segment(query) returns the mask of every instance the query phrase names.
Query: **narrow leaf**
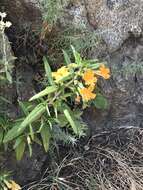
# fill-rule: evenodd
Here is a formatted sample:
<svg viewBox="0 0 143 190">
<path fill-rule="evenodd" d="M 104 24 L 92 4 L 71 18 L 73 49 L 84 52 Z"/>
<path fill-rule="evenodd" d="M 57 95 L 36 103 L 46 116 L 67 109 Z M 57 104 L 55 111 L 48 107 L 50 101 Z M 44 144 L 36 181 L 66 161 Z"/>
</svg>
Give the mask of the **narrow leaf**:
<svg viewBox="0 0 143 190">
<path fill-rule="evenodd" d="M 26 108 L 26 107 L 23 102 L 19 101 L 19 105 L 25 115 L 27 116 L 29 112 L 28 111 Z"/>
<path fill-rule="evenodd" d="M 46 108 L 46 106 L 42 104 L 38 104 L 40 105 L 37 105 L 33 111 L 29 114 L 21 124 L 20 127 L 19 131 L 29 125 L 33 122 L 40 118 L 43 113 L 45 112 Z"/>
<path fill-rule="evenodd" d="M 17 123 L 14 125 L 13 125 L 12 129 L 8 131 L 8 132 L 4 138 L 3 143 L 7 143 L 7 142 L 12 140 L 20 134 L 18 131 L 19 127 L 20 127 L 20 123 L 19 122 Z"/>
<path fill-rule="evenodd" d="M 76 123 L 69 112 L 69 110 L 68 109 L 64 109 L 64 111 L 63 111 L 65 116 L 70 124 L 75 134 L 78 134 L 78 126 L 76 126 Z"/>
<path fill-rule="evenodd" d="M 12 140 L 23 132 L 27 126 L 31 124 L 33 122 L 40 118 L 43 113 L 45 112 L 46 108 L 47 107 L 42 104 L 39 104 L 39 105 L 35 107 L 35 108 L 24 120 L 20 125 L 19 123 L 12 127 L 12 129 L 8 131 L 8 132 L 5 137 L 3 142 L 5 143 Z"/>
<path fill-rule="evenodd" d="M 71 46 L 73 52 L 73 56 L 74 54 L 76 64 L 81 65 L 82 61 L 82 59 L 79 53 L 77 52 L 73 46 Z"/>
<path fill-rule="evenodd" d="M 28 143 L 29 154 L 31 158 L 32 155 L 32 148 L 31 144 Z"/>
<path fill-rule="evenodd" d="M 13 147 L 14 150 L 15 148 L 16 150 L 17 146 L 19 146 L 19 145 L 22 141 L 23 140 L 20 136 L 19 138 L 17 138 Z"/>
<path fill-rule="evenodd" d="M 35 95 L 31 98 L 30 97 L 30 101 L 33 101 L 34 100 L 45 96 L 56 91 L 57 89 L 57 87 L 55 86 L 52 86 L 48 87 L 43 90 Z"/>
<path fill-rule="evenodd" d="M 26 144 L 24 140 L 22 140 L 20 144 L 16 147 L 15 152 L 16 150 L 16 157 L 19 162 L 22 158 L 25 150 L 25 146 Z"/>
<path fill-rule="evenodd" d="M 29 127 L 31 139 L 34 140 L 34 133 L 32 125 L 30 123 Z"/>
<path fill-rule="evenodd" d="M 41 130 L 41 135 L 44 148 L 46 152 L 47 152 L 49 148 L 49 144 L 51 136 L 49 128 L 45 125 L 44 124 Z"/>
<path fill-rule="evenodd" d="M 70 57 L 68 56 L 67 52 L 63 50 L 64 60 L 65 60 L 65 64 L 68 65 L 71 63 Z"/>
<path fill-rule="evenodd" d="M 89 64 L 89 67 L 92 69 L 98 69 L 101 65 L 101 63 L 96 63 L 94 64 Z"/>
<path fill-rule="evenodd" d="M 0 128 L 0 145 L 2 143 L 4 135 L 4 130 Z"/>
<path fill-rule="evenodd" d="M 48 79 L 48 81 L 50 85 L 54 85 L 54 82 L 52 76 L 52 72 L 49 64 L 46 58 L 46 57 L 43 58 L 45 70 L 46 74 L 46 76 Z"/>
</svg>

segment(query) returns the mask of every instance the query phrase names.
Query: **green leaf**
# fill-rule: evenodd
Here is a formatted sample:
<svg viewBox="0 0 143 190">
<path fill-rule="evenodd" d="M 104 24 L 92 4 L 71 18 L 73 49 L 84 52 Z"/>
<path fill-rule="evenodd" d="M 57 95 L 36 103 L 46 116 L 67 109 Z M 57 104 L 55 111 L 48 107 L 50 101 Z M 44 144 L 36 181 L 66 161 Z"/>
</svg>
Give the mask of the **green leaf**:
<svg viewBox="0 0 143 190">
<path fill-rule="evenodd" d="M 97 59 L 90 59 L 92 60 L 87 60 L 85 61 L 91 64 L 98 63 L 100 61 Z"/>
<path fill-rule="evenodd" d="M 93 102 L 96 107 L 96 108 L 101 109 L 107 109 L 108 105 L 108 103 L 105 97 L 104 98 L 101 94 L 97 94 L 97 95 L 94 101 Z"/>
<path fill-rule="evenodd" d="M 73 52 L 73 56 L 74 54 L 76 64 L 81 65 L 82 61 L 82 59 L 79 53 L 77 52 L 73 46 L 71 46 Z"/>
<path fill-rule="evenodd" d="M 0 145 L 3 141 L 4 133 L 4 130 L 0 128 Z"/>
<path fill-rule="evenodd" d="M 26 144 L 24 140 L 22 140 L 18 145 L 15 150 L 16 152 L 16 157 L 19 162 L 22 158 L 25 150 L 25 148 Z"/>
<path fill-rule="evenodd" d="M 38 104 L 40 105 L 37 105 L 33 111 L 29 114 L 21 124 L 20 127 L 22 129 L 29 125 L 33 122 L 40 118 L 43 113 L 45 112 L 46 108 L 46 106 L 42 104 Z"/>
<path fill-rule="evenodd" d="M 51 116 L 51 115 L 48 105 L 46 105 L 46 110 L 48 115 Z"/>
<path fill-rule="evenodd" d="M 36 106 L 35 109 L 31 112 L 30 113 L 24 120 L 20 125 L 19 123 L 12 127 L 12 129 L 8 131 L 8 132 L 5 137 L 3 142 L 5 143 L 12 140 L 23 132 L 27 126 L 28 126 L 33 122 L 40 118 L 43 113 L 45 112 L 46 108 L 46 106 L 42 104 L 40 104 Z"/>
<path fill-rule="evenodd" d="M 91 64 L 88 66 L 92 69 L 98 69 L 101 65 L 101 63 L 94 63 L 96 64 Z"/>
<path fill-rule="evenodd" d="M 31 139 L 34 140 L 34 133 L 32 125 L 31 124 L 29 125 L 30 135 Z"/>
<path fill-rule="evenodd" d="M 29 113 L 30 112 L 34 109 L 34 104 L 30 103 L 32 102 L 24 101 L 26 102 L 22 101 L 23 102 L 19 101 L 18 102 L 21 109 L 25 115 L 26 117 Z"/>
<path fill-rule="evenodd" d="M 64 127 L 68 124 L 68 120 L 66 118 L 64 114 L 60 114 L 59 116 L 58 114 L 58 117 L 56 121 L 59 123 L 60 127 Z"/>
<path fill-rule="evenodd" d="M 9 71 L 6 71 L 6 77 L 10 84 L 12 84 L 12 77 Z"/>
<path fill-rule="evenodd" d="M 71 62 L 70 58 L 67 53 L 66 51 L 62 50 L 63 52 L 65 63 L 67 65 L 69 65 Z"/>
<path fill-rule="evenodd" d="M 31 98 L 30 97 L 30 101 L 32 101 L 36 99 L 41 98 L 47 95 L 56 91 L 57 89 L 57 87 L 55 86 L 51 86 L 49 87 L 48 87 L 43 90 L 35 95 Z"/>
<path fill-rule="evenodd" d="M 73 96 L 73 93 L 67 93 L 61 96 L 63 97 L 60 97 L 64 100 L 66 100 L 66 98 Z"/>
<path fill-rule="evenodd" d="M 46 57 L 43 58 L 45 70 L 46 74 L 46 76 L 48 79 L 48 81 L 51 86 L 55 84 L 54 83 L 52 76 L 52 72 L 49 64 L 46 58 Z"/>
<path fill-rule="evenodd" d="M 41 146 L 42 146 L 42 144 L 39 138 L 35 136 L 34 135 L 34 140 L 33 141 Z"/>
<path fill-rule="evenodd" d="M 45 151 L 47 152 L 49 148 L 49 144 L 51 136 L 49 128 L 45 125 L 43 125 L 43 126 L 40 133 L 41 133 L 42 140 Z"/>
<path fill-rule="evenodd" d="M 7 142 L 12 140 L 20 134 L 18 132 L 20 125 L 19 121 L 18 123 L 17 123 L 14 125 L 13 125 L 12 129 L 8 131 L 8 132 L 4 138 L 3 143 L 7 143 Z"/>
<path fill-rule="evenodd" d="M 29 154 L 31 158 L 32 155 L 32 147 L 30 143 L 28 143 Z"/>
<path fill-rule="evenodd" d="M 26 107 L 23 102 L 19 101 L 19 105 L 23 112 L 26 116 L 29 114 L 28 109 L 27 111 Z"/>
<path fill-rule="evenodd" d="M 19 145 L 22 141 L 23 140 L 20 136 L 19 138 L 17 138 L 13 147 L 14 150 L 15 148 L 16 150 L 17 146 L 19 146 Z"/>
<path fill-rule="evenodd" d="M 69 80 L 74 76 L 70 74 L 68 76 L 62 77 L 62 78 L 57 81 L 59 82 L 64 82 Z"/>
<path fill-rule="evenodd" d="M 2 96 L 0 96 L 0 100 L 1 100 L 6 103 L 8 104 L 12 104 L 12 102 Z"/>
<path fill-rule="evenodd" d="M 54 111 L 56 119 L 58 117 L 58 113 L 57 108 L 58 107 L 54 106 Z"/>
<path fill-rule="evenodd" d="M 78 126 L 77 126 L 75 121 L 74 120 L 74 119 L 71 115 L 68 109 L 64 109 L 64 111 L 63 111 L 65 116 L 70 124 L 75 134 L 78 135 Z"/>
</svg>

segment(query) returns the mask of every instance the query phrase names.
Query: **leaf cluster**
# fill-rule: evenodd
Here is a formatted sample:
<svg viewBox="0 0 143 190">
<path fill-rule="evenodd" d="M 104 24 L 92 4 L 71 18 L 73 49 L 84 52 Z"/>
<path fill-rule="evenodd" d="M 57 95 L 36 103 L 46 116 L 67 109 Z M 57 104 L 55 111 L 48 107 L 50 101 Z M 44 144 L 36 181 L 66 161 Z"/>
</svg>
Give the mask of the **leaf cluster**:
<svg viewBox="0 0 143 190">
<path fill-rule="evenodd" d="M 56 140 L 64 140 L 64 142 L 69 142 L 73 144 L 76 142 L 76 138 L 80 138 L 80 137 L 85 135 L 86 127 L 81 118 L 82 112 L 81 110 L 84 109 L 92 104 L 99 108 L 107 108 L 107 103 L 106 99 L 102 96 L 98 88 L 96 90 L 96 98 L 93 100 L 87 102 L 83 100 L 77 105 L 75 99 L 78 94 L 79 96 L 79 90 L 83 85 L 82 77 L 82 73 L 89 69 L 98 70 L 101 64 L 98 60 L 87 60 L 83 59 L 77 51 L 72 46 L 72 49 L 75 61 L 73 64 L 70 59 L 67 53 L 63 51 L 65 61 L 64 63 L 65 65 L 56 72 L 52 72 L 50 67 L 46 58 L 44 56 L 44 64 L 46 73 L 45 76 L 47 78 L 47 82 L 45 88 L 40 92 L 36 94 L 30 98 L 29 102 L 19 102 L 23 115 L 18 119 L 14 121 L 1 119 L 0 122 L 0 144 L 5 146 L 12 145 L 15 150 L 17 159 L 20 160 L 22 157 L 27 146 L 31 157 L 32 153 L 32 144 L 36 143 L 43 146 L 46 152 L 48 151 L 51 143 Z"/>
</svg>

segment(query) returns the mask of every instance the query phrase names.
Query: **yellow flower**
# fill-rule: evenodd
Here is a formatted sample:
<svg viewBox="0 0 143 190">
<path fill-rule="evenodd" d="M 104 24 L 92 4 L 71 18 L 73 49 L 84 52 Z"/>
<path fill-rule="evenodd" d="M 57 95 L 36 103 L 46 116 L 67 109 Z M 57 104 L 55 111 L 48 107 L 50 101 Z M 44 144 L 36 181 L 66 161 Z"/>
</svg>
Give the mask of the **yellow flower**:
<svg viewBox="0 0 143 190">
<path fill-rule="evenodd" d="M 86 85 L 93 85 L 91 86 L 95 85 L 95 84 L 97 81 L 97 79 L 93 70 L 89 69 L 88 71 L 87 69 L 83 75 L 83 77 L 82 77 L 85 82 Z"/>
<path fill-rule="evenodd" d="M 61 68 L 56 71 L 58 72 L 53 72 L 52 75 L 55 79 L 56 81 L 57 82 L 63 78 L 64 77 L 68 76 L 69 74 L 68 68 L 67 68 L 64 66 L 62 67 Z"/>
<path fill-rule="evenodd" d="M 79 91 L 82 97 L 83 101 L 88 102 L 90 100 L 94 99 L 96 97 L 96 93 L 95 95 L 91 90 L 92 89 L 87 88 L 83 87 L 85 88 L 81 88 Z"/>
<path fill-rule="evenodd" d="M 15 181 L 11 180 L 10 182 L 7 181 L 5 182 L 8 188 L 8 189 L 13 190 L 21 190 L 21 188 Z"/>
<path fill-rule="evenodd" d="M 4 182 L 9 190 L 10 188 L 11 190 L 11 183 L 9 183 L 9 182 L 5 180 Z"/>
<path fill-rule="evenodd" d="M 99 69 L 100 70 L 95 72 L 96 74 L 101 76 L 105 79 L 109 79 L 110 77 L 110 69 L 108 68 L 106 68 L 104 64 L 102 64 Z"/>
</svg>

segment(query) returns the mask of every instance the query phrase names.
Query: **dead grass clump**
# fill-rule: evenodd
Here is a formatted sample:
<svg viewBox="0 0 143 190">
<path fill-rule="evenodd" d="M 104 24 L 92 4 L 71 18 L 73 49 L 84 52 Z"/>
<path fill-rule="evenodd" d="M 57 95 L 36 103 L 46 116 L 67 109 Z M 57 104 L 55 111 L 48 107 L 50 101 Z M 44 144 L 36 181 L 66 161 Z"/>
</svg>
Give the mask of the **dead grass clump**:
<svg viewBox="0 0 143 190">
<path fill-rule="evenodd" d="M 128 128 L 123 128 L 113 129 L 110 131 L 105 131 L 92 137 L 88 143 L 84 148 L 84 151 L 75 151 L 64 159 L 60 165 L 55 165 L 57 166 L 54 170 L 47 170 L 46 175 L 42 178 L 40 182 L 32 184 L 29 190 L 39 190 L 43 189 L 64 190 L 112 190 L 143 190 L 143 129 L 139 128 L 130 127 Z"/>
</svg>

